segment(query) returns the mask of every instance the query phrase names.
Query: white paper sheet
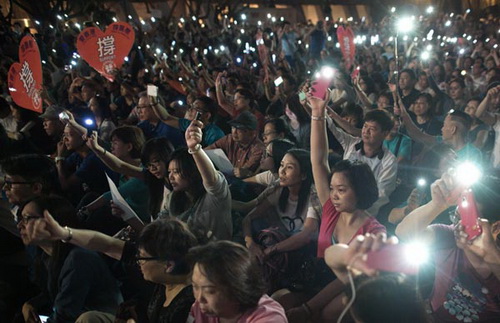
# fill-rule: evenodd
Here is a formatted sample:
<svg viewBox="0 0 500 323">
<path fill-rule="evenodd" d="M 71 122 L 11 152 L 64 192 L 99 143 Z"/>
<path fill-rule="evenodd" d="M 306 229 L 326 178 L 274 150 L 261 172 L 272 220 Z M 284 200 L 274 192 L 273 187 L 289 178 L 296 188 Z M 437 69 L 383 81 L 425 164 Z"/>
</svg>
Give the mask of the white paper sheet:
<svg viewBox="0 0 500 323">
<path fill-rule="evenodd" d="M 115 184 L 110 178 L 107 174 L 106 174 L 112 198 L 114 204 L 121 208 L 124 212 L 121 217 L 124 221 L 127 221 L 133 218 L 135 218 L 142 223 L 144 223 L 143 222 L 134 211 L 121 195 L 117 188 Z"/>
<path fill-rule="evenodd" d="M 226 155 L 222 149 L 215 149 L 211 150 L 205 150 L 206 153 L 215 165 L 222 173 L 227 174 L 233 174 L 233 166 Z"/>
</svg>

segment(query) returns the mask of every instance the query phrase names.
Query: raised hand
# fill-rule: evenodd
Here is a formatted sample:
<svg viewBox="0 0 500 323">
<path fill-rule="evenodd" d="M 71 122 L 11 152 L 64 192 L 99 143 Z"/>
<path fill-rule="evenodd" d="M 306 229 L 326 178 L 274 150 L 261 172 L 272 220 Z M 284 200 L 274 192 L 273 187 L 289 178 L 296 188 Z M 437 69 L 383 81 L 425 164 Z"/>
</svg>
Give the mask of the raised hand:
<svg viewBox="0 0 500 323">
<path fill-rule="evenodd" d="M 191 122 L 190 126 L 186 129 L 185 133 L 185 137 L 187 146 L 191 149 L 195 149 L 198 144 L 201 144 L 203 136 L 202 131 L 203 123 L 200 121 L 195 119 Z"/>
</svg>

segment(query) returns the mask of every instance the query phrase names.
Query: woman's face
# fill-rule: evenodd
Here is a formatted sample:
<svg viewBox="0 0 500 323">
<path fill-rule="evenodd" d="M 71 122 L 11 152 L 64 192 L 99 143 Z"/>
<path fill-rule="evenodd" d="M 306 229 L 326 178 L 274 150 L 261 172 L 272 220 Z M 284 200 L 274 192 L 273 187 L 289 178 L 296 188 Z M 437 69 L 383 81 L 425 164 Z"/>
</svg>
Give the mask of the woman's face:
<svg viewBox="0 0 500 323">
<path fill-rule="evenodd" d="M 337 172 L 333 174 L 330 185 L 330 199 L 332 203 L 335 207 L 337 211 L 342 212 L 352 212 L 356 210 L 357 198 L 354 190 L 349 180 L 344 172 Z"/>
<path fill-rule="evenodd" d="M 480 102 L 476 100 L 470 100 L 467 104 L 464 110 L 464 112 L 471 116 L 473 118 L 475 118 L 475 113 L 478 107 Z"/>
<path fill-rule="evenodd" d="M 297 159 L 290 154 L 286 154 L 283 158 L 280 165 L 279 170 L 279 178 L 280 186 L 287 187 L 300 186 L 304 179 L 304 175 L 302 175 L 299 163 Z"/>
<path fill-rule="evenodd" d="M 31 202 L 26 204 L 22 211 L 21 217 L 19 222 L 17 226 L 19 230 L 22 240 L 25 245 L 36 244 L 40 241 L 33 240 L 32 235 L 34 227 L 35 222 L 38 218 L 42 218 L 42 215 L 39 213 L 35 203 Z"/>
<path fill-rule="evenodd" d="M 267 146 L 260 163 L 260 168 L 263 170 L 270 170 L 274 172 L 275 167 L 272 152 L 272 148 L 273 144 L 272 144 L 267 145 Z"/>
<path fill-rule="evenodd" d="M 267 123 L 264 128 L 263 137 L 263 141 L 266 146 L 273 140 L 278 138 L 282 137 L 281 135 L 276 132 L 275 125 L 271 123 Z"/>
<path fill-rule="evenodd" d="M 377 108 L 380 110 L 385 109 L 390 106 L 390 101 L 388 97 L 384 96 L 379 96 L 378 100 L 377 101 Z"/>
<path fill-rule="evenodd" d="M 89 102 L 89 107 L 92 112 L 96 115 L 99 113 L 99 106 L 97 100 L 95 98 L 91 98 Z"/>
<path fill-rule="evenodd" d="M 158 284 L 162 284 L 166 283 L 167 276 L 165 273 L 166 267 L 165 263 L 160 260 L 150 259 L 143 259 L 141 260 L 136 260 L 139 266 L 144 279 Z M 138 248 L 138 258 L 151 258 L 153 257 L 142 248 Z"/>
<path fill-rule="evenodd" d="M 238 313 L 239 304 L 231 296 L 224 293 L 223 289 L 211 282 L 208 277 L 204 274 L 203 267 L 197 263 L 196 263 L 193 269 L 192 278 L 192 283 L 194 296 L 200 307 L 200 309 L 204 314 L 221 318 L 229 318 Z"/>
<path fill-rule="evenodd" d="M 183 177 L 180 171 L 179 164 L 177 160 L 172 160 L 169 165 L 168 170 L 168 179 L 174 191 L 184 191 L 188 190 L 190 183 L 185 177 Z"/>
<path fill-rule="evenodd" d="M 127 157 L 129 157 L 130 150 L 131 148 L 131 144 L 127 144 L 125 143 L 120 139 L 116 136 L 113 136 L 111 140 L 111 150 L 114 156 L 119 157 L 117 158 L 123 159 Z"/>
<path fill-rule="evenodd" d="M 166 164 L 165 162 L 161 160 L 159 156 L 155 154 L 154 153 L 151 157 L 150 155 L 149 161 L 147 165 L 148 171 L 154 176 L 159 179 L 165 178 L 167 175 Z"/>
</svg>

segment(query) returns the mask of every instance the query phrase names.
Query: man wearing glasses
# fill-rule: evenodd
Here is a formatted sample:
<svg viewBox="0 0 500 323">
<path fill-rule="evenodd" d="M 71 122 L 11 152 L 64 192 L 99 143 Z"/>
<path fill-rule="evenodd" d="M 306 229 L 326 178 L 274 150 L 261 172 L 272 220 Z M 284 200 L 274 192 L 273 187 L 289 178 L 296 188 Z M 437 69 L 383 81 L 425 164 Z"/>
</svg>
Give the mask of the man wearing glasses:
<svg viewBox="0 0 500 323">
<path fill-rule="evenodd" d="M 153 111 L 160 119 L 165 124 L 185 132 L 193 120 L 198 117 L 198 118 L 203 124 L 203 135 L 202 148 L 212 144 L 226 135 L 224 133 L 219 127 L 213 123 L 213 119 L 215 116 L 217 107 L 212 99 L 205 97 L 198 97 L 187 111 L 184 118 L 178 118 L 168 113 L 166 109 L 157 102 L 153 101 Z"/>
<path fill-rule="evenodd" d="M 170 141 L 174 148 L 186 146 L 183 132 L 161 121 L 160 119 L 153 110 L 153 103 L 157 103 L 151 101 L 150 97 L 148 97 L 146 92 L 141 92 L 139 95 L 139 100 L 136 108 L 138 112 L 140 121 L 137 125 L 144 133 L 147 140 L 154 138 L 163 137 L 167 138 Z"/>
<path fill-rule="evenodd" d="M 9 203 L 0 203 L 0 264 L 0 284 L 5 293 L 0 296 L 0 301 L 6 305 L 7 312 L 0 310 L 0 316 L 8 322 L 14 314 L 14 310 L 19 308 L 23 303 L 15 303 L 26 299 L 28 291 L 28 262 L 16 223 L 21 219 L 20 212 L 25 204 L 36 197 L 60 192 L 57 177 L 57 172 L 54 162 L 49 158 L 42 155 L 28 155 L 19 155 L 6 158 L 0 165 L 4 175 L 0 180 L 2 191 Z M 25 222 L 32 219 L 24 219 Z"/>
</svg>

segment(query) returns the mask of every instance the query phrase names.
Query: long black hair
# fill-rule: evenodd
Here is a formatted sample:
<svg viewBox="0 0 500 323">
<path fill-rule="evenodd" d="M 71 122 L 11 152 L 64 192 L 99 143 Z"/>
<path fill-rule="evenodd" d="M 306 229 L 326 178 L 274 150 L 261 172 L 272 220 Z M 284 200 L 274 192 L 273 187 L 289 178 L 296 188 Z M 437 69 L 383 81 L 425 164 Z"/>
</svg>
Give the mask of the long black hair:
<svg viewBox="0 0 500 323">
<path fill-rule="evenodd" d="M 192 207 L 206 192 L 206 191 L 203 185 L 203 180 L 192 155 L 188 153 L 187 148 L 179 148 L 172 153 L 168 166 L 171 162 L 176 161 L 181 176 L 189 182 L 188 191 L 174 191 L 168 180 L 166 185 L 172 192 L 172 196 L 170 206 L 170 214 L 174 215 L 183 213 Z M 188 197 L 191 196 L 192 200 Z"/>
<path fill-rule="evenodd" d="M 302 149 L 289 149 L 286 154 L 289 154 L 294 157 L 297 161 L 299 165 L 300 169 L 300 173 L 305 177 L 300 187 L 297 206 L 295 213 L 295 217 L 299 217 L 308 204 L 311 187 L 313 183 L 312 168 L 310 158 L 310 152 L 306 150 Z M 286 187 L 284 187 L 280 195 L 278 205 L 281 212 L 285 212 L 288 201 L 289 193 L 289 189 Z"/>
<path fill-rule="evenodd" d="M 142 150 L 141 159 L 142 165 L 147 166 L 152 158 L 154 156 L 168 167 L 168 163 L 172 152 L 169 142 L 166 138 L 152 138 L 146 142 Z M 154 176 L 148 171 L 146 171 L 146 182 L 148 186 L 150 195 L 150 207 L 149 207 L 151 215 L 155 218 L 160 211 L 163 198 L 163 194 L 165 183 L 165 179 L 159 179 Z"/>
</svg>

